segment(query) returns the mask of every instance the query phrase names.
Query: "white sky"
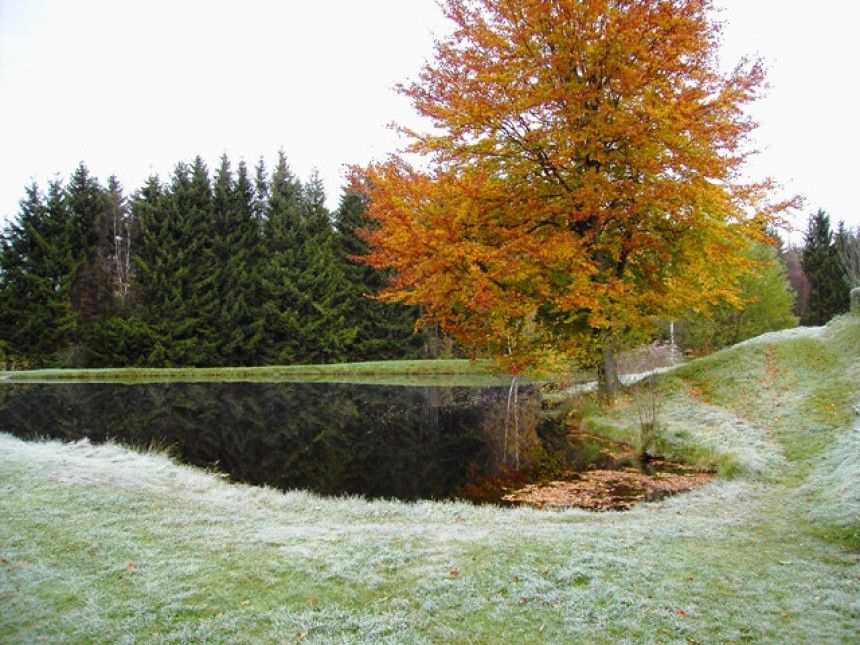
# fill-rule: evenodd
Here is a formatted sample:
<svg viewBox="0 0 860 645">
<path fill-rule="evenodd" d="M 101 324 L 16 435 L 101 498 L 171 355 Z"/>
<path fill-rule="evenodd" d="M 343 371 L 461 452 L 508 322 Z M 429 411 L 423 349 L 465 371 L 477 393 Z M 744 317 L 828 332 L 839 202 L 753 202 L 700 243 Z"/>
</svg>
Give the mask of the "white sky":
<svg viewBox="0 0 860 645">
<path fill-rule="evenodd" d="M 279 148 L 284 148 L 294 172 L 304 181 L 316 167 L 325 184 L 331 209 L 337 205 L 344 182 L 344 166 L 382 158 L 400 145 L 386 123 L 416 123 L 408 101 L 394 92 L 393 85 L 416 78 L 421 65 L 432 57 L 433 38 L 448 29 L 434 0 L 241 0 L 0 0 L 0 219 L 16 216 L 25 187 L 35 180 L 43 184 L 54 175 L 67 178 L 82 160 L 103 183 L 115 173 L 129 192 L 140 187 L 152 171 L 167 180 L 175 164 L 201 154 L 213 171 L 224 152 L 235 165 L 242 158 L 252 169 L 262 154 L 271 168 Z M 755 175 L 770 175 L 786 185 L 787 192 L 805 194 L 807 202 L 798 224 L 802 229 L 808 212 L 824 207 L 834 220 L 860 227 L 860 211 L 853 196 L 860 138 L 855 97 L 858 46 L 850 2 L 836 0 L 714 0 L 724 9 L 726 57 L 733 62 L 744 53 L 763 56 L 769 65 L 772 91 L 752 112 L 762 125 L 757 137 L 763 150 L 753 169 Z"/>
</svg>

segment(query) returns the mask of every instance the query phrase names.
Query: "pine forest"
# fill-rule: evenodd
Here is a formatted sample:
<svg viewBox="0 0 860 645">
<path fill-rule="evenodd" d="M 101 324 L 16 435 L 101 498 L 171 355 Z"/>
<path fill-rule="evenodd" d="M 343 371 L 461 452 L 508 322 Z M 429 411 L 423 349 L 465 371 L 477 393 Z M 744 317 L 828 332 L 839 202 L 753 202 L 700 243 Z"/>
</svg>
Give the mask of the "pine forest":
<svg viewBox="0 0 860 645">
<path fill-rule="evenodd" d="M 44 191 L 35 183 L 26 190 L 17 219 L 4 227 L 0 252 L 0 355 L 9 367 L 196 367 L 323 363 L 421 357 L 426 351 L 424 335 L 413 333 L 417 315 L 415 308 L 386 305 L 370 297 L 388 280 L 387 274 L 351 259 L 365 252 L 365 242 L 355 233 L 366 225 L 362 195 L 345 193 L 333 214 L 326 209 L 324 189 L 317 175 L 302 183 L 292 172 L 282 151 L 270 172 L 262 159 L 251 172 L 243 161 L 234 167 L 225 155 L 213 173 L 201 158 L 177 165 L 167 183 L 154 176 L 128 197 L 115 176 L 102 186 L 82 162 L 66 183 L 55 179 Z"/>
</svg>

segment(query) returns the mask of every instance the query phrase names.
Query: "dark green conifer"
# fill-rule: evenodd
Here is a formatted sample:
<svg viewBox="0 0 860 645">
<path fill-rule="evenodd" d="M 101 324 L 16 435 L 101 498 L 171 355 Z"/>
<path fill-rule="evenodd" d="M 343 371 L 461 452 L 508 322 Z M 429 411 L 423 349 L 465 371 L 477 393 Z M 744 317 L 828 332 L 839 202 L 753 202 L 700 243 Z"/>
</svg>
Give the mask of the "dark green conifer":
<svg viewBox="0 0 860 645">
<path fill-rule="evenodd" d="M 169 195 L 157 176 L 150 176 L 144 185 L 132 198 L 131 209 L 137 229 L 139 242 L 134 257 L 134 277 L 132 285 L 132 314 L 128 319 L 130 329 L 135 331 L 133 346 L 139 350 L 134 358 L 129 357 L 129 364 L 163 367 L 169 366 L 168 349 L 171 343 L 169 329 L 172 323 L 167 317 L 173 313 L 175 298 L 181 298 L 181 288 L 180 275 L 183 270 L 179 253 L 175 223 L 169 215 L 168 201 Z"/>
<path fill-rule="evenodd" d="M 849 291 L 844 280 L 843 271 L 839 261 L 830 226 L 830 217 L 825 211 L 819 210 L 809 218 L 802 258 L 802 267 L 811 284 L 810 295 L 807 309 L 800 324 L 813 326 L 826 324 L 833 316 L 849 310 Z"/>
<path fill-rule="evenodd" d="M 214 239 L 214 256 L 216 264 L 211 270 L 217 276 L 218 296 L 218 314 L 217 323 L 220 364 L 235 366 L 252 365 L 258 361 L 258 347 L 263 337 L 262 300 L 259 255 L 261 234 L 255 210 L 255 193 L 245 163 L 240 163 L 234 180 L 229 167 L 229 162 L 225 156 L 215 178 L 213 205 Z"/>
<path fill-rule="evenodd" d="M 70 245 L 70 225 L 61 182 L 50 182 L 46 201 L 36 184 L 30 186 L 21 202 L 18 218 L 4 228 L 0 250 L 0 338 L 6 359 L 27 367 L 54 367 L 60 365 L 63 354 L 70 347 L 76 326 L 76 317 L 72 309 L 70 295 L 76 264 Z"/>
<path fill-rule="evenodd" d="M 89 172 L 85 164 L 81 163 L 73 174 L 65 190 L 65 199 L 70 228 L 69 235 L 71 251 L 75 260 L 75 270 L 70 295 L 73 309 L 78 317 L 74 345 L 70 349 L 65 362 L 70 366 L 85 367 L 94 365 L 94 358 L 89 352 L 89 348 L 97 349 L 102 355 L 104 341 L 99 334 L 105 320 L 113 313 L 113 289 L 110 262 L 113 246 L 111 226 L 108 215 L 109 207 L 109 194 Z"/>
<path fill-rule="evenodd" d="M 181 268 L 179 297 L 170 302 L 172 317 L 171 342 L 168 355 L 173 363 L 184 366 L 210 366 L 219 364 L 217 337 L 218 295 L 217 274 L 213 269 L 214 226 L 212 221 L 213 193 L 208 168 L 202 158 L 197 156 L 191 165 L 178 168 L 170 188 L 169 214 L 176 222 L 177 242 L 181 245 L 178 250 Z"/>
<path fill-rule="evenodd" d="M 300 297 L 296 280 L 296 268 L 299 264 L 298 251 L 301 245 L 300 228 L 302 204 L 302 185 L 290 170 L 284 151 L 279 151 L 277 163 L 269 181 L 267 203 L 263 230 L 265 262 L 262 277 L 264 300 L 262 312 L 265 342 L 261 349 L 262 360 L 267 364 L 287 364 L 300 362 L 303 356 L 298 308 Z"/>
<path fill-rule="evenodd" d="M 346 328 L 354 329 L 347 353 L 350 360 L 380 360 L 416 357 L 420 355 L 423 342 L 423 336 L 415 333 L 414 328 L 419 312 L 417 308 L 394 304 L 383 303 L 372 298 L 388 283 L 390 273 L 376 269 L 352 259 L 367 253 L 367 244 L 358 233 L 371 224 L 366 214 L 366 194 L 350 191 L 343 194 L 338 208 L 334 214 L 336 250 L 349 287 L 345 309 L 347 318 Z"/>
</svg>

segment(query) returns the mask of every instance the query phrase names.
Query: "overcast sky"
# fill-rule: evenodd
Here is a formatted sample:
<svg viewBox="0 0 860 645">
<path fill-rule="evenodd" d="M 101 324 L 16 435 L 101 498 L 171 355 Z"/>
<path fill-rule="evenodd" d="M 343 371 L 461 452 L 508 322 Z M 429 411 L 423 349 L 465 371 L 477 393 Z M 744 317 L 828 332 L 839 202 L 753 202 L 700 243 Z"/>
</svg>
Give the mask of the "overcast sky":
<svg viewBox="0 0 860 645">
<path fill-rule="evenodd" d="M 222 154 L 253 167 L 262 154 L 271 166 L 282 147 L 295 174 L 304 180 L 317 168 L 325 184 L 331 208 L 338 204 L 347 164 L 365 163 L 395 150 L 401 144 L 386 123 L 416 123 L 408 101 L 394 92 L 394 84 L 415 78 L 422 64 L 431 58 L 433 39 L 448 30 L 433 0 L 35 0 L 0 0 L 0 219 L 15 216 L 26 186 L 58 175 L 66 179 L 82 160 L 103 183 L 115 173 L 129 192 L 140 187 L 153 171 L 167 181 L 175 164 L 202 155 L 213 170 Z M 786 185 L 786 192 L 805 194 L 808 202 L 798 225 L 804 226 L 806 213 L 824 207 L 834 220 L 860 227 L 860 211 L 853 197 L 860 140 L 855 94 L 858 45 L 850 3 L 839 0 L 716 0 L 725 22 L 725 58 L 733 61 L 745 53 L 764 57 L 770 68 L 771 94 L 752 111 L 761 124 L 757 138 L 763 150 L 751 172 L 772 176 Z"/>
</svg>

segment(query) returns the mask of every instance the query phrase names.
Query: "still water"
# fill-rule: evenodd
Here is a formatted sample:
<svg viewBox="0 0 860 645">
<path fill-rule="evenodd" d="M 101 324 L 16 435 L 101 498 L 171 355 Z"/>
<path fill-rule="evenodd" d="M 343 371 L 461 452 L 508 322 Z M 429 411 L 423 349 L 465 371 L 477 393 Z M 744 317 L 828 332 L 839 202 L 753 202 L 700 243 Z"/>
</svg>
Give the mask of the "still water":
<svg viewBox="0 0 860 645">
<path fill-rule="evenodd" d="M 630 447 L 571 431 L 561 416 L 544 407 L 535 388 L 522 386 L 512 400 L 507 387 L 392 386 L 319 383 L 22 384 L 0 383 L 0 429 L 26 439 L 46 438 L 100 442 L 113 440 L 130 445 L 166 449 L 183 462 L 227 474 L 234 481 L 285 489 L 303 489 L 326 495 L 350 495 L 407 500 L 455 498 L 483 502 L 565 507 L 573 505 L 597 510 L 630 508 L 633 504 L 695 487 L 711 478 L 673 464 L 640 463 Z"/>
<path fill-rule="evenodd" d="M 19 384 L 0 384 L 0 429 L 26 439 L 45 437 L 72 441 L 85 438 L 97 443 L 110 439 L 136 446 L 167 448 L 183 462 L 229 474 L 233 480 L 285 489 L 306 489 L 327 495 L 359 494 L 370 498 L 439 499 L 454 497 L 474 478 L 526 463 L 542 422 L 536 395 L 527 389 L 519 393 L 515 427 L 505 387 L 417 387 L 316 383 Z"/>
</svg>

